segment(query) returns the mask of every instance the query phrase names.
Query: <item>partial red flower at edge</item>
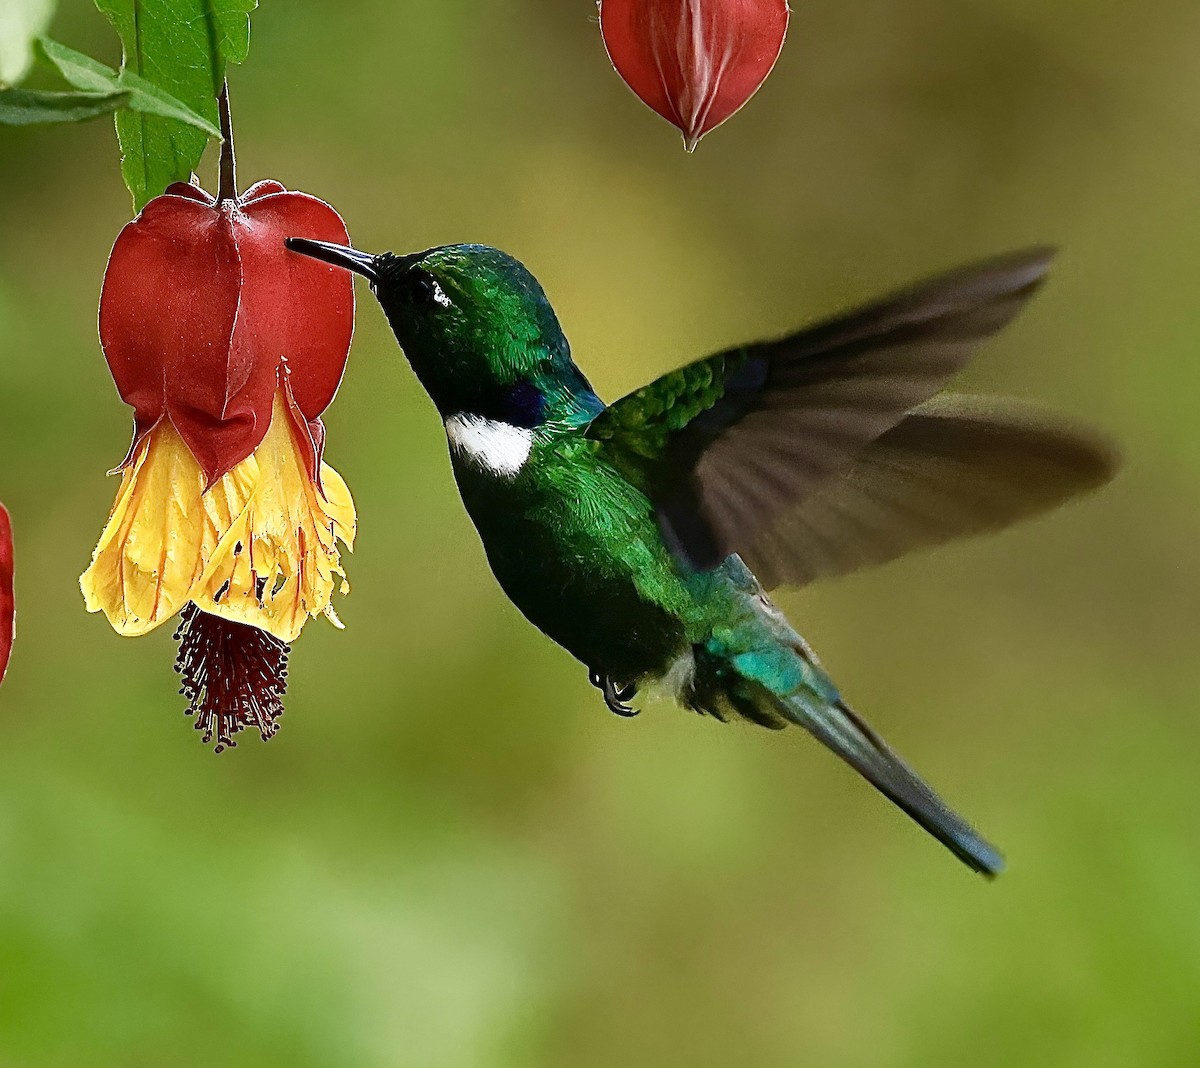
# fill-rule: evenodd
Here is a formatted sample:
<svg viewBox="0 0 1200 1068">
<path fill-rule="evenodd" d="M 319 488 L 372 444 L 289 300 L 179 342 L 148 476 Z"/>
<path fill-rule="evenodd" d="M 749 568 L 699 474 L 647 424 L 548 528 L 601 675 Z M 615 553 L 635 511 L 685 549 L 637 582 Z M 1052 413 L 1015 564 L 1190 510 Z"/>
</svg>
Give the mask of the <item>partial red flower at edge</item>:
<svg viewBox="0 0 1200 1068">
<path fill-rule="evenodd" d="M 122 230 L 111 253 L 100 300 L 100 339 L 120 395 L 134 410 L 134 436 L 112 513 L 81 584 L 88 611 L 103 611 L 120 635 L 143 635 L 182 611 L 178 668 L 197 728 L 223 748 L 237 731 L 255 726 L 265 739 L 275 733 L 285 683 L 288 648 L 309 617 L 324 614 L 340 627 L 330 601 L 335 588 L 347 592 L 336 541 L 352 544 L 357 519 L 349 492 L 339 475 L 322 462 L 324 430 L 320 417 L 335 395 L 348 357 L 354 318 L 353 282 L 347 273 L 285 250 L 284 237 L 298 235 L 348 244 L 346 226 L 330 205 L 269 180 L 220 202 L 193 185 L 174 184 Z"/>
<path fill-rule="evenodd" d="M 7 669 L 15 634 L 15 606 L 13 585 L 14 573 L 13 539 L 10 515 L 0 503 L 0 683 L 2 683 Z"/>
<path fill-rule="evenodd" d="M 693 151 L 701 138 L 735 114 L 758 90 L 775 65 L 784 43 L 790 15 L 787 0 L 599 0 L 601 30 L 609 57 L 622 78 L 642 101 L 682 131 L 688 152 Z"/>
</svg>

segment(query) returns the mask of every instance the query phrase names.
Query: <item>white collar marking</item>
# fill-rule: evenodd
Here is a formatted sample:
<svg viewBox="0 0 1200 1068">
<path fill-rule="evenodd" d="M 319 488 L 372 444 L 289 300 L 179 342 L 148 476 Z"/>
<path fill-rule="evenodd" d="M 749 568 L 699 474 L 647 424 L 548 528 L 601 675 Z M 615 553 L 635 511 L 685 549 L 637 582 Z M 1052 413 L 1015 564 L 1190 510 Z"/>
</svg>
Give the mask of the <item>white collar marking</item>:
<svg viewBox="0 0 1200 1068">
<path fill-rule="evenodd" d="M 458 413 L 445 420 L 445 427 L 451 447 L 455 452 L 469 459 L 481 469 L 501 477 L 511 479 L 521 470 L 532 450 L 534 435 L 532 430 L 470 414 Z"/>
</svg>

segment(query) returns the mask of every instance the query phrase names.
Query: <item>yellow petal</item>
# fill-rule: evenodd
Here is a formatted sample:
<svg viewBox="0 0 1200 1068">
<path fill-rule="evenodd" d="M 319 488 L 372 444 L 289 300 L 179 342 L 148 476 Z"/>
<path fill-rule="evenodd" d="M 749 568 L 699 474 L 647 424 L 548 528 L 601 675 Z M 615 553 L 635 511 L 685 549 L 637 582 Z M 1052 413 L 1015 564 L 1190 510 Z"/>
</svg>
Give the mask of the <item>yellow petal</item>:
<svg viewBox="0 0 1200 1068">
<path fill-rule="evenodd" d="M 290 644 L 310 616 L 332 613 L 331 596 L 343 575 L 336 540 L 352 545 L 357 523 L 353 503 L 345 483 L 332 468 L 322 464 L 320 488 L 310 479 L 281 394 L 276 397 L 270 429 L 256 451 L 219 480 L 206 494 L 203 475 L 180 436 L 166 420 L 156 428 L 123 478 L 113 513 L 81 583 L 88 611 L 103 611 L 121 635 L 142 635 L 165 621 L 191 600 L 206 612 L 263 629 Z"/>
<path fill-rule="evenodd" d="M 192 587 L 202 572 L 205 520 L 202 502 L 204 475 L 174 428 L 164 422 L 152 432 L 132 465 L 125 470 L 114 508 L 81 584 L 88 611 L 104 611 L 113 627 L 122 635 L 135 636 L 146 633 L 177 613 L 189 599 Z"/>
</svg>

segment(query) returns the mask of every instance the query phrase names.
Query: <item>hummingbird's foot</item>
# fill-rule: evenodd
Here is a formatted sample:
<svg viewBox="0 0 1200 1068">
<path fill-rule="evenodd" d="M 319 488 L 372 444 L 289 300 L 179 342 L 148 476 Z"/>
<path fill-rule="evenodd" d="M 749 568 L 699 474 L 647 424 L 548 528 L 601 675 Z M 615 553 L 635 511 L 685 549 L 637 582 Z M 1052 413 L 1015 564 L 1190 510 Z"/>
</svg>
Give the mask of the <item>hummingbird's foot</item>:
<svg viewBox="0 0 1200 1068">
<path fill-rule="evenodd" d="M 592 684 L 603 692 L 605 702 L 610 711 L 623 718 L 632 718 L 639 715 L 639 711 L 624 703 L 636 696 L 638 691 L 636 685 L 632 683 L 618 687 L 611 677 L 592 671 L 589 676 Z"/>
</svg>

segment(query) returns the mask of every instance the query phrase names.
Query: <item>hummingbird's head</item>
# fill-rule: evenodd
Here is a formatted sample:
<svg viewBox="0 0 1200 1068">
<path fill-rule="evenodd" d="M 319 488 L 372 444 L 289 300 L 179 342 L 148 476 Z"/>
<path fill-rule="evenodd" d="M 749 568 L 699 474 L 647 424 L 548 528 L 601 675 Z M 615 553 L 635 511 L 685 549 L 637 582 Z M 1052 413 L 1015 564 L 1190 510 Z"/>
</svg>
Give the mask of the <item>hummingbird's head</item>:
<svg viewBox="0 0 1200 1068">
<path fill-rule="evenodd" d="M 463 414 L 531 429 L 560 414 L 557 410 L 578 392 L 592 392 L 570 359 L 569 347 L 555 314 L 540 284 L 518 260 L 496 249 L 479 245 L 448 245 L 409 255 L 372 255 L 329 243 L 288 238 L 289 249 L 353 270 L 367 277 L 405 354 L 444 419 Z"/>
</svg>

